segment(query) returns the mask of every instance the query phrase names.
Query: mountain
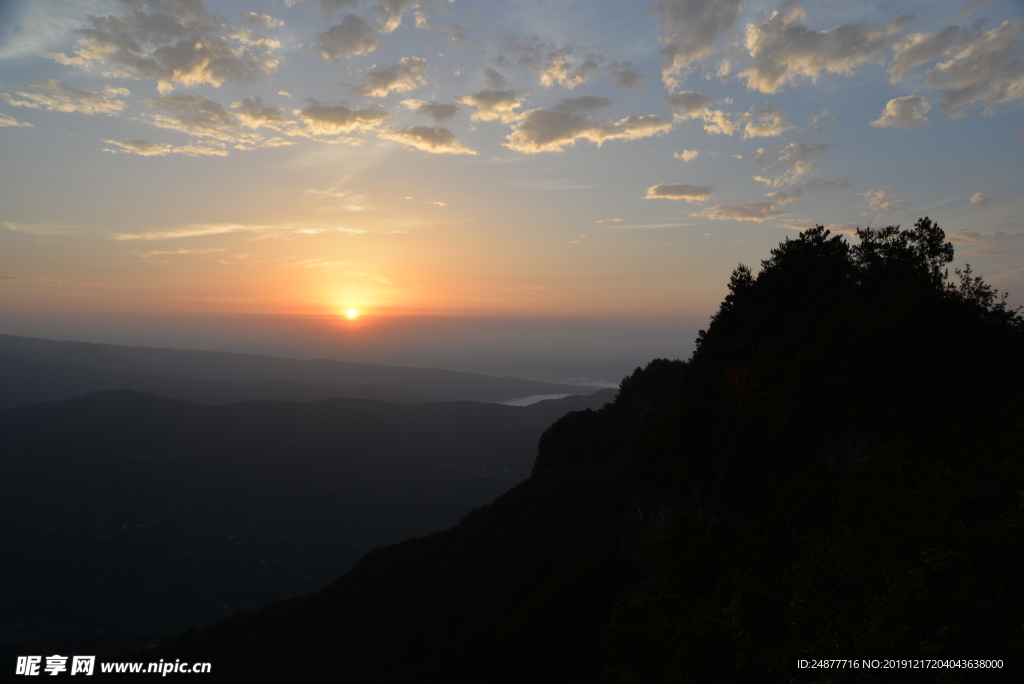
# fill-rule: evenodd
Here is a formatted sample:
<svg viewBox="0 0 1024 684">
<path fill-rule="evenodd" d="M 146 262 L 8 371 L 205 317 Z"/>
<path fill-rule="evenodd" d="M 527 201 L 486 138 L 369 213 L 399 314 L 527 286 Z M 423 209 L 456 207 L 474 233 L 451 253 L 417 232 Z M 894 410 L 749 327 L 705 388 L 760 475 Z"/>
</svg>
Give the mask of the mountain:
<svg viewBox="0 0 1024 684">
<path fill-rule="evenodd" d="M 733 273 L 725 299 L 688 362 L 655 360 L 625 379 L 612 405 L 566 414 L 543 433 L 530 477 L 446 531 L 373 550 L 334 583 L 312 594 L 240 613 L 165 643 L 138 658 L 213 662 L 212 681 L 423 682 L 764 682 L 823 681 L 820 670 L 798 668 L 799 659 L 857 658 L 858 668 L 829 668 L 831 682 L 894 681 L 869 661 L 898 657 L 899 681 L 975 681 L 968 668 L 1000 668 L 987 674 L 1006 682 L 1020 676 L 1024 653 L 1024 587 L 1019 580 L 1024 554 L 1024 319 L 967 269 L 951 284 L 944 269 L 954 252 L 937 225 L 924 218 L 911 229 L 860 230 L 855 246 L 819 226 L 779 245 L 756 273 L 742 265 Z"/>
<path fill-rule="evenodd" d="M 244 402 L 215 407 L 128 390 L 93 393 L 70 401 L 25 405 L 0 412 L 0 507 L 5 522 L 0 531 L 5 581 L 0 586 L 2 651 L 127 648 L 266 602 L 310 592 L 331 582 L 369 549 L 449 527 L 472 509 L 489 502 L 527 476 L 535 458 L 537 439 L 547 426 L 570 410 L 599 407 L 614 397 L 613 389 L 520 407 L 478 402 L 441 402 L 413 405 L 340 398 L 309 402 Z"/>
<path fill-rule="evenodd" d="M 154 375 L 172 380 L 248 384 L 280 382 L 336 387 L 332 396 L 350 396 L 387 399 L 449 401 L 467 400 L 500 402 L 531 395 L 580 394 L 594 389 L 573 385 L 427 368 L 397 367 L 326 360 L 297 360 L 251 354 L 151 348 L 37 339 L 0 334 L 0 354 L 45 363 L 75 366 L 73 387 L 87 387 L 89 381 L 97 382 L 88 391 L 107 389 L 114 380 L 136 383 L 116 388 L 173 393 L 166 395 L 196 400 L 206 388 L 218 396 L 246 399 L 289 399 L 293 396 L 321 398 L 326 390 L 291 385 L 267 386 L 254 390 L 247 396 L 244 388 L 221 386 L 198 386 L 157 380 Z M 131 375 L 89 375 L 82 372 L 83 368 Z M 20 401 L 13 392 L 5 392 L 5 401 Z M 55 391 L 65 389 L 52 381 L 47 385 Z M 0 368 L 0 373 L 12 365 L 9 357 Z M 39 369 L 42 374 L 52 376 L 54 369 Z M 71 398 L 59 393 L 51 399 Z M 272 394 L 280 389 L 285 396 Z M 29 382 L 27 396 L 33 392 Z"/>
<path fill-rule="evenodd" d="M 254 400 L 311 401 L 335 397 L 364 398 L 403 404 L 427 403 L 435 400 L 398 387 L 370 385 L 347 386 L 301 383 L 288 380 L 271 380 L 253 383 L 183 379 L 123 370 L 105 370 L 76 364 L 43 362 L 0 353 L 0 410 L 28 403 L 66 400 L 98 391 L 128 389 L 210 405 L 219 405 Z"/>
</svg>

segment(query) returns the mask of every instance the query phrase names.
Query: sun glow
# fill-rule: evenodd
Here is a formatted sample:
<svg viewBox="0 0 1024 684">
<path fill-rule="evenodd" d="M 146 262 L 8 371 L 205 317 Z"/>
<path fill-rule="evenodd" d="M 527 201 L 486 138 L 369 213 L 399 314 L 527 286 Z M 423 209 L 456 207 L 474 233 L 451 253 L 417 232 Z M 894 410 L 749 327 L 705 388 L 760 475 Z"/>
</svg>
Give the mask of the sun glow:
<svg viewBox="0 0 1024 684">
<path fill-rule="evenodd" d="M 355 319 L 358 315 L 358 311 L 354 309 L 349 309 L 345 314 L 348 319 Z"/>
</svg>

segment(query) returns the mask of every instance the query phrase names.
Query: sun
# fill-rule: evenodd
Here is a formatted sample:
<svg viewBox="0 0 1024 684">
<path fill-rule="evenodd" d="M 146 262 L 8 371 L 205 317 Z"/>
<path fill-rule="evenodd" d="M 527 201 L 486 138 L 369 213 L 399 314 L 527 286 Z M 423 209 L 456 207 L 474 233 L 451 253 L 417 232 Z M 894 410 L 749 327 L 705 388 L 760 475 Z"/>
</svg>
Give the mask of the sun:
<svg viewBox="0 0 1024 684">
<path fill-rule="evenodd" d="M 355 319 L 358 315 L 358 311 L 354 309 L 349 309 L 346 313 L 347 318 L 351 319 Z"/>
</svg>

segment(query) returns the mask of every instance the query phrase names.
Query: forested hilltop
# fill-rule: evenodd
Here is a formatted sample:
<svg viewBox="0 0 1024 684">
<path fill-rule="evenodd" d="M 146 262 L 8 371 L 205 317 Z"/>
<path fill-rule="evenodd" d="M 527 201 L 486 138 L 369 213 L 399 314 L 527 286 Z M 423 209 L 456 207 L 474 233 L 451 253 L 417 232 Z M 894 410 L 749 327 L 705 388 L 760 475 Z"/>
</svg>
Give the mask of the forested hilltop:
<svg viewBox="0 0 1024 684">
<path fill-rule="evenodd" d="M 147 652 L 147 657 L 212 662 L 215 680 L 385 682 L 537 682 L 968 681 L 973 673 L 961 670 L 813 671 L 797 669 L 798 658 L 1003 659 L 1005 682 L 1024 661 L 1024 543 L 1024 321 L 971 270 L 947 274 L 954 249 L 927 217 L 910 229 L 861 230 L 856 245 L 818 226 L 780 244 L 756 273 L 742 265 L 731 275 L 729 291 L 689 362 L 656 360 L 624 380 L 615 401 L 600 410 L 569 413 L 542 434 L 532 476 L 448 531 L 372 551 L 335 583 L 315 594 L 239 614 Z"/>
</svg>

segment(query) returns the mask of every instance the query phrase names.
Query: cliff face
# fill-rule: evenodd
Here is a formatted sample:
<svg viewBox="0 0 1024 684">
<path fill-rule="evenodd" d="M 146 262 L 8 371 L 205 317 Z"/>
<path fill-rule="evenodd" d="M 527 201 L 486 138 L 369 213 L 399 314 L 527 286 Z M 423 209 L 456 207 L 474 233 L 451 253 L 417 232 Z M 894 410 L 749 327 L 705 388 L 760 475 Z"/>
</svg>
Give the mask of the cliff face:
<svg viewBox="0 0 1024 684">
<path fill-rule="evenodd" d="M 800 680 L 799 657 L 1003 658 L 1009 668 L 1024 655 L 1024 593 L 1016 576 L 1024 560 L 1024 345 L 1021 321 L 976 280 L 949 287 L 939 269 L 953 257 L 938 228 L 925 219 L 911 231 L 887 230 L 865 233 L 855 248 L 819 229 L 779 245 L 757 276 L 743 266 L 733 274 L 729 293 L 690 362 L 656 360 L 624 380 L 614 404 L 565 416 L 542 434 L 532 476 L 446 532 L 373 551 L 334 584 L 317 594 L 239 615 L 160 647 L 160 657 L 210 660 L 225 679 L 277 681 L 296 677 L 308 681 L 465 682 L 495 681 L 728 682 Z M 869 681 L 872 673 L 835 671 L 832 681 Z M 908 671 L 904 681 L 929 680 L 934 672 Z"/>
</svg>

